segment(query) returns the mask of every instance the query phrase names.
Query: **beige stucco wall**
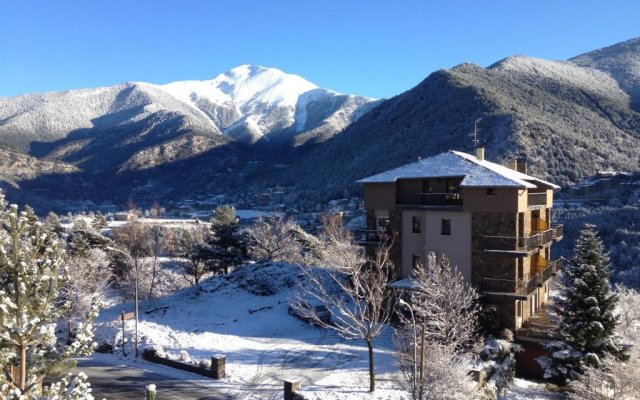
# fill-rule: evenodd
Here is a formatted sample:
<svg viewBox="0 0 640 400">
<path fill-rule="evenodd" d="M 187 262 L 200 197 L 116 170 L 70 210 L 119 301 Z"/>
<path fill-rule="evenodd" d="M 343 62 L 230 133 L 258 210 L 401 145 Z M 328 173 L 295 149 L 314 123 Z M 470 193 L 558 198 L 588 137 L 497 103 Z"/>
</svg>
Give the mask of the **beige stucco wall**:
<svg viewBox="0 0 640 400">
<path fill-rule="evenodd" d="M 402 278 L 410 276 L 412 269 L 412 255 L 419 255 L 425 263 L 428 251 L 436 251 L 439 256 L 443 254 L 448 257 L 452 265 L 457 265 L 467 282 L 471 282 L 471 213 L 463 212 L 404 210 L 403 215 L 403 241 Z M 451 220 L 451 236 L 441 235 L 441 221 L 444 217 Z M 422 233 L 412 233 L 412 218 L 415 216 L 422 219 Z"/>
<path fill-rule="evenodd" d="M 383 210 L 390 210 L 395 208 L 395 183 L 369 183 L 364 185 L 364 208 L 370 210 L 374 209 Z"/>
</svg>

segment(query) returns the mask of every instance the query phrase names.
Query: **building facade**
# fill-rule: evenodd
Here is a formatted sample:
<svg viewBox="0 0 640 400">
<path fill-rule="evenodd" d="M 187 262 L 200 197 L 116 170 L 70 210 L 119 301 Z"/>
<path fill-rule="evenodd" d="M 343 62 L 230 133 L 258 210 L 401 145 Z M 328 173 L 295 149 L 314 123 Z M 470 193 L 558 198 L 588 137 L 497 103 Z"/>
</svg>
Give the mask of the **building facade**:
<svg viewBox="0 0 640 400">
<path fill-rule="evenodd" d="M 359 181 L 364 185 L 364 205 L 367 215 L 367 229 L 356 234 L 356 238 L 364 244 L 375 244 L 383 233 L 395 233 L 395 239 L 391 253 L 400 279 L 410 278 L 414 268 L 424 264 L 429 255 L 445 256 L 482 295 L 486 306 L 491 306 L 500 324 L 515 331 L 522 328 L 549 298 L 550 282 L 559 267 L 559 261 L 552 258 L 551 248 L 553 243 L 563 237 L 563 227 L 552 223 L 553 192 L 558 186 L 526 174 L 525 163 L 503 166 L 484 160 L 484 149 L 478 149 L 475 156 L 459 152 L 451 151 L 388 171 Z"/>
</svg>

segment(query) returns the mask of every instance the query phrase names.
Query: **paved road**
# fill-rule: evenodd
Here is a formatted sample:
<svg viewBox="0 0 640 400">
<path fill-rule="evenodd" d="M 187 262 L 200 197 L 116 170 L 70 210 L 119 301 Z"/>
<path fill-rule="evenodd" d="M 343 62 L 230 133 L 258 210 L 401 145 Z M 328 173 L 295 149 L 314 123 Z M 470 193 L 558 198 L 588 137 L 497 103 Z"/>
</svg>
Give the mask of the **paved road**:
<svg viewBox="0 0 640 400">
<path fill-rule="evenodd" d="M 96 399 L 101 399 L 105 398 L 110 400 L 121 399 L 130 399 L 143 400 L 145 396 L 145 389 L 147 384 L 152 383 L 156 384 L 158 396 L 158 400 L 222 400 L 233 399 L 237 397 L 222 393 L 219 389 L 201 386 L 195 381 L 182 380 L 156 372 L 152 372 L 126 365 L 113 365 L 90 359 L 80 359 L 78 363 L 77 371 L 83 371 L 89 376 L 89 380 L 93 389 L 93 394 Z"/>
</svg>

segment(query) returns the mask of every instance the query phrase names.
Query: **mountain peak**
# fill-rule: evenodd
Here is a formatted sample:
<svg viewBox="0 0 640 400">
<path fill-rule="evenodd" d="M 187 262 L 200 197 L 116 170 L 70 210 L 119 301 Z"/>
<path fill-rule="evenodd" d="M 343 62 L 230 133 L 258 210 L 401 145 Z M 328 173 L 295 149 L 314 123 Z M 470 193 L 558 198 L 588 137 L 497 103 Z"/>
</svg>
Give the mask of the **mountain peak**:
<svg viewBox="0 0 640 400">
<path fill-rule="evenodd" d="M 190 104 L 199 99 L 205 99 L 215 104 L 225 104 L 232 103 L 241 109 L 254 104 L 262 104 L 268 106 L 280 104 L 295 107 L 299 96 L 311 90 L 318 89 L 316 85 L 297 75 L 286 73 L 278 69 L 246 64 L 238 66 L 218 75 L 211 80 L 199 81 L 180 81 L 162 85 L 163 89 L 178 98 Z"/>
</svg>

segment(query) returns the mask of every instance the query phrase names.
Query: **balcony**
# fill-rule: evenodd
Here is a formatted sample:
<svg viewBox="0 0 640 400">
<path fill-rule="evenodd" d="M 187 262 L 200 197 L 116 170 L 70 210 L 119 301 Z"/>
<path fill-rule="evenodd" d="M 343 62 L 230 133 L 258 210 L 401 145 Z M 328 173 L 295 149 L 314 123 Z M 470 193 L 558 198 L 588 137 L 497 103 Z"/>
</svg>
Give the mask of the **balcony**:
<svg viewBox="0 0 640 400">
<path fill-rule="evenodd" d="M 553 231 L 553 239 L 554 241 L 558 241 L 562 240 L 563 236 L 564 229 L 562 224 L 552 224 L 551 228 Z"/>
<path fill-rule="evenodd" d="M 562 258 L 549 263 L 547 267 L 531 276 L 524 279 L 514 280 L 491 278 L 484 278 L 484 292 L 489 294 L 509 296 L 517 297 L 525 300 L 527 296 L 538 288 L 543 286 L 548 280 L 555 276 L 557 272 L 561 267 L 562 263 Z"/>
<path fill-rule="evenodd" d="M 354 242 L 360 245 L 366 246 L 369 245 L 376 246 L 380 245 L 381 241 L 387 238 L 388 235 L 382 230 L 362 229 L 352 229 L 351 232 Z"/>
<path fill-rule="evenodd" d="M 527 296 L 535 290 L 539 285 L 539 280 L 535 277 L 532 279 L 527 279 L 513 280 L 490 278 L 484 278 L 484 292 L 487 294 L 511 296 L 526 300 Z"/>
<path fill-rule="evenodd" d="M 510 253 L 522 255 L 529 255 L 551 242 L 555 239 L 554 233 L 554 229 L 552 228 L 537 233 L 531 236 L 522 237 L 500 236 L 485 236 L 485 252 L 504 253 Z"/>
<path fill-rule="evenodd" d="M 545 192 L 541 193 L 528 193 L 528 207 L 546 207 L 547 203 L 547 194 L 548 193 Z"/>
<path fill-rule="evenodd" d="M 463 193 L 421 193 L 422 205 L 447 206 L 447 205 L 460 206 L 463 204 Z"/>
<path fill-rule="evenodd" d="M 397 204 L 400 206 L 419 206 L 427 208 L 430 207 L 455 207 L 457 208 L 463 205 L 463 193 L 436 193 L 430 192 L 428 193 L 419 193 L 410 195 L 406 194 L 397 199 Z"/>
</svg>

